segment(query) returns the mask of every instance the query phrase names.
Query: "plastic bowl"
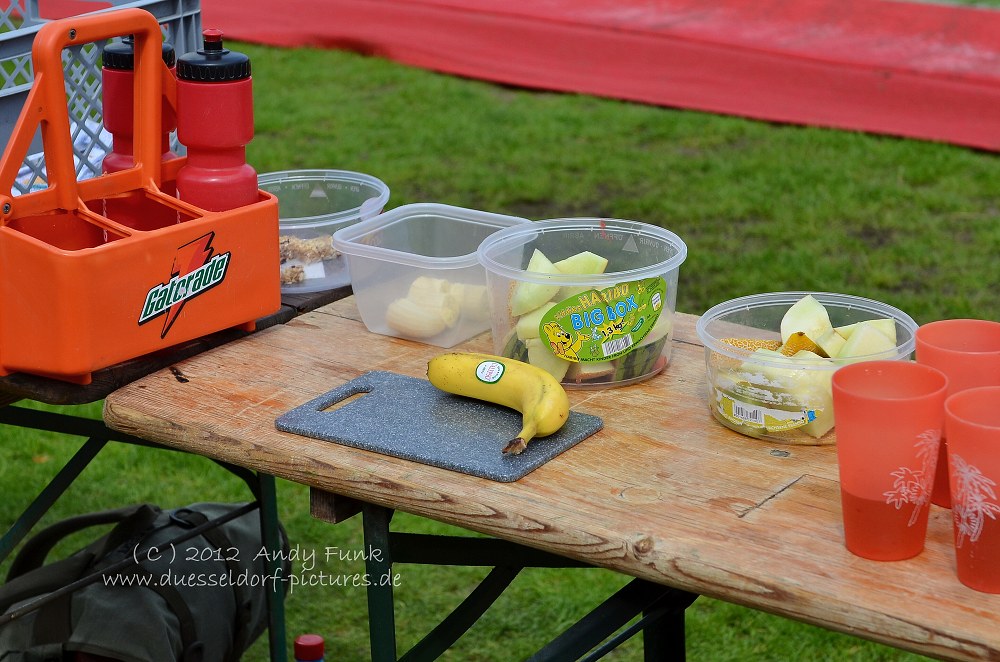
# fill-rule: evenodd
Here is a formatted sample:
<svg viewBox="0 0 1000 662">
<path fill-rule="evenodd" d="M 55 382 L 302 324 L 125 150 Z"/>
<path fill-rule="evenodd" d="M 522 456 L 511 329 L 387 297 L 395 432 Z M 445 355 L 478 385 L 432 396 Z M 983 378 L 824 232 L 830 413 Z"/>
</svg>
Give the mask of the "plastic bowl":
<svg viewBox="0 0 1000 662">
<path fill-rule="evenodd" d="M 260 174 L 258 178 L 259 188 L 277 196 L 279 207 L 279 236 L 281 259 L 281 292 L 286 294 L 309 293 L 341 287 L 351 283 L 346 263 L 332 244 L 332 236 L 337 230 L 371 218 L 379 214 L 388 200 L 390 192 L 388 186 L 378 178 L 362 173 L 340 170 L 292 170 Z"/>
<path fill-rule="evenodd" d="M 704 313 L 696 325 L 697 332 L 705 348 L 708 383 L 708 404 L 712 415 L 722 424 L 745 435 L 787 444 L 820 445 L 834 443 L 831 379 L 834 372 L 844 364 L 868 360 L 908 360 L 914 350 L 917 325 L 909 315 L 885 303 L 850 295 L 812 292 L 778 292 L 747 296 L 720 303 Z M 804 360 L 764 355 L 737 346 L 722 339 L 745 339 L 761 343 L 781 343 L 780 323 L 787 310 L 809 293 L 828 311 L 832 326 L 841 327 L 867 320 L 886 318 L 894 321 L 897 344 L 894 349 L 847 359 L 823 358 Z"/>
<path fill-rule="evenodd" d="M 677 235 L 660 227 L 629 220 L 589 218 L 549 219 L 503 230 L 483 240 L 476 255 L 486 269 L 495 353 L 525 361 L 548 370 L 568 388 L 597 388 L 622 385 L 646 379 L 660 372 L 669 362 L 679 267 L 686 257 L 687 247 Z M 586 268 L 592 260 L 577 261 L 575 266 L 585 273 L 572 273 L 574 260 L 562 261 L 588 252 L 608 261 L 602 274 Z M 540 252 L 549 266 L 535 256 Z"/>
<path fill-rule="evenodd" d="M 484 238 L 508 226 L 529 223 L 527 219 L 435 203 L 416 203 L 397 207 L 371 219 L 339 230 L 334 236 L 334 246 L 347 257 L 355 299 L 363 321 L 371 332 L 417 341 L 441 347 L 450 347 L 489 329 L 489 306 L 486 294 L 484 269 L 477 263 L 475 252 Z"/>
</svg>

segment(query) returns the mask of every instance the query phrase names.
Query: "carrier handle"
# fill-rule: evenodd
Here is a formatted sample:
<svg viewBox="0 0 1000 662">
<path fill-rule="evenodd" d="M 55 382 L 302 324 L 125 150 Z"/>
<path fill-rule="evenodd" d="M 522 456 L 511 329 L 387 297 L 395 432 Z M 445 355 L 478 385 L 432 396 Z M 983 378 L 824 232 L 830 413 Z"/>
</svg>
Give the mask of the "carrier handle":
<svg viewBox="0 0 1000 662">
<path fill-rule="evenodd" d="M 133 145 L 136 167 L 114 174 L 118 183 L 127 189 L 155 186 L 160 179 L 160 147 L 161 103 L 163 91 L 161 46 L 162 36 L 157 19 L 148 11 L 136 8 L 127 8 L 52 21 L 39 28 L 31 48 L 35 79 L 0 163 L 0 223 L 12 218 L 53 209 L 75 210 L 83 204 L 79 199 L 62 60 L 62 49 L 130 34 L 135 36 L 134 130 Z M 49 188 L 14 198 L 10 194 L 14 180 L 39 126 L 41 131 Z"/>
</svg>

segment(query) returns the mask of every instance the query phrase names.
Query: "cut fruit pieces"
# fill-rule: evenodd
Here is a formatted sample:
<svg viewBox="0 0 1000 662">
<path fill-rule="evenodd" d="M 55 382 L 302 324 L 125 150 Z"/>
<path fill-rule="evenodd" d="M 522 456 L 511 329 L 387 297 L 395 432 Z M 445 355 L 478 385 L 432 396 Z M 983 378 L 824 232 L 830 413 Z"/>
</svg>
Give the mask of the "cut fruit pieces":
<svg viewBox="0 0 1000 662">
<path fill-rule="evenodd" d="M 838 362 L 853 362 L 857 360 L 869 360 L 883 358 L 892 358 L 897 350 L 895 342 L 878 329 L 875 325 L 861 323 L 850 335 L 837 357 Z"/>
<path fill-rule="evenodd" d="M 515 327 L 517 337 L 523 340 L 540 337 L 540 324 L 543 316 L 556 305 L 556 302 L 551 301 L 544 304 L 540 307 L 521 316 L 518 320 Z"/>
<path fill-rule="evenodd" d="M 816 352 L 818 348 L 816 343 L 812 340 L 803 332 L 797 332 L 790 335 L 780 349 L 782 355 L 790 357 L 796 355 L 796 353 L 803 350 L 814 353 Z"/>
<path fill-rule="evenodd" d="M 867 320 L 844 326 L 838 327 L 835 330 L 846 339 L 850 339 L 851 335 L 859 328 L 864 325 L 873 326 L 889 338 L 895 346 L 897 341 L 896 332 L 896 324 L 895 320 L 888 318 L 881 318 L 877 319 Z"/>
<path fill-rule="evenodd" d="M 782 343 L 787 343 L 790 337 L 796 333 L 802 333 L 809 338 L 814 339 L 819 337 L 832 327 L 829 316 L 824 306 L 812 295 L 806 295 L 796 302 L 785 312 L 780 324 L 780 332 Z"/>
<path fill-rule="evenodd" d="M 424 296 L 449 292 L 453 286 L 451 282 L 445 279 L 426 276 L 418 276 L 411 284 L 408 291 L 407 297 L 419 302 Z"/>
<path fill-rule="evenodd" d="M 521 280 L 517 282 L 511 297 L 510 305 L 511 315 L 517 317 L 540 307 L 552 298 L 560 289 L 560 285 L 551 285 L 540 283 L 535 283 Z M 545 255 L 540 250 L 535 249 L 530 259 L 525 271 L 544 274 L 557 274 L 561 273 Z"/>
<path fill-rule="evenodd" d="M 554 263 L 554 265 L 560 272 L 565 274 L 586 275 L 594 275 L 604 273 L 608 263 L 607 259 L 589 251 L 584 251 Z"/>
<path fill-rule="evenodd" d="M 419 339 L 429 338 L 442 332 L 456 323 L 459 316 L 459 303 L 456 297 L 449 294 L 438 293 L 424 296 L 418 303 L 409 297 L 397 299 L 390 303 L 386 311 L 386 322 L 391 329 L 406 336 Z"/>
<path fill-rule="evenodd" d="M 752 352 L 758 349 L 765 349 L 773 351 L 778 351 L 783 346 L 780 340 L 757 339 L 753 338 L 721 338 L 721 342 L 731 345 L 737 348 L 746 350 Z"/>
<path fill-rule="evenodd" d="M 562 381 L 566 374 L 571 364 L 571 362 L 562 359 L 554 355 L 549 348 L 548 343 L 538 338 L 530 338 L 525 341 L 528 357 L 528 363 L 549 372 L 557 381 Z"/>
<path fill-rule="evenodd" d="M 847 340 L 834 329 L 831 329 L 816 339 L 815 343 L 821 355 L 833 358 L 838 356 Z"/>
<path fill-rule="evenodd" d="M 667 310 L 663 310 L 645 337 L 638 344 L 639 348 L 656 342 L 669 335 L 672 329 L 672 317 Z"/>
<path fill-rule="evenodd" d="M 450 292 L 459 300 L 461 313 L 465 318 L 475 322 L 487 321 L 490 316 L 490 308 L 487 290 L 484 285 L 466 284 L 452 284 Z"/>
</svg>

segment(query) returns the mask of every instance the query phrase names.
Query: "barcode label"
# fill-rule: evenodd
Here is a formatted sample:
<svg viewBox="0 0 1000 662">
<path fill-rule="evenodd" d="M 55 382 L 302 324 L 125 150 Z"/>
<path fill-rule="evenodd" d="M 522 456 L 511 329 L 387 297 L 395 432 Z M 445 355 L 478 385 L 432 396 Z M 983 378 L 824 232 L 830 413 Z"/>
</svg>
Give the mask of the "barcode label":
<svg viewBox="0 0 1000 662">
<path fill-rule="evenodd" d="M 732 406 L 733 416 L 744 421 L 760 425 L 764 425 L 764 416 L 763 412 L 760 408 L 752 406 L 748 406 L 733 400 Z"/>
<path fill-rule="evenodd" d="M 627 335 L 602 343 L 602 350 L 605 357 L 618 353 L 632 346 L 633 342 L 631 334 L 627 334 Z"/>
</svg>

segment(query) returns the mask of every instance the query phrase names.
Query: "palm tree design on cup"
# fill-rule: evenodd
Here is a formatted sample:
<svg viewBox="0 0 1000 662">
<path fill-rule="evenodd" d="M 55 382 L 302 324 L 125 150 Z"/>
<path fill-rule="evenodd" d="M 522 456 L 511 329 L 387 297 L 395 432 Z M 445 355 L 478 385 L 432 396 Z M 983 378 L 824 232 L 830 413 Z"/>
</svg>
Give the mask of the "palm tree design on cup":
<svg viewBox="0 0 1000 662">
<path fill-rule="evenodd" d="M 893 478 L 893 490 L 883 493 L 887 504 L 894 505 L 898 511 L 905 504 L 914 504 L 907 526 L 912 526 L 917 522 L 921 509 L 930 501 L 941 433 L 936 430 L 926 430 L 917 436 L 917 442 L 913 445 L 917 450 L 917 458 L 920 462 L 920 469 L 902 467 L 890 473 Z"/>
<path fill-rule="evenodd" d="M 987 518 L 996 520 L 1000 510 L 995 489 L 996 483 L 985 475 L 977 468 L 969 464 L 956 454 L 951 454 L 949 460 L 955 485 L 952 497 L 952 511 L 958 533 L 956 547 L 961 548 L 966 537 L 972 543 L 977 541 L 981 535 Z"/>
</svg>

